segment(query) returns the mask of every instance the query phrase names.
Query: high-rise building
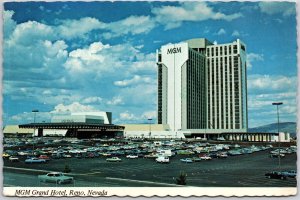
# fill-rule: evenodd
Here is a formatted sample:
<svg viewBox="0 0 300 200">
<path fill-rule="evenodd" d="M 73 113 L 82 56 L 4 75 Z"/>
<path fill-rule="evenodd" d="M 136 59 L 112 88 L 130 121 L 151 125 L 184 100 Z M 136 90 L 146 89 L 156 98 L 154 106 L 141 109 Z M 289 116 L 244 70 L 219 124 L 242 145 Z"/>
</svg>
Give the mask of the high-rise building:
<svg viewBox="0 0 300 200">
<path fill-rule="evenodd" d="M 203 131 L 245 132 L 247 131 L 247 90 L 246 67 L 246 49 L 245 44 L 238 39 L 232 43 L 224 44 L 215 44 L 203 38 L 198 38 L 175 44 L 170 44 L 163 46 L 157 52 L 158 80 L 158 124 L 169 124 L 171 130 L 174 131 L 186 130 Z"/>
</svg>

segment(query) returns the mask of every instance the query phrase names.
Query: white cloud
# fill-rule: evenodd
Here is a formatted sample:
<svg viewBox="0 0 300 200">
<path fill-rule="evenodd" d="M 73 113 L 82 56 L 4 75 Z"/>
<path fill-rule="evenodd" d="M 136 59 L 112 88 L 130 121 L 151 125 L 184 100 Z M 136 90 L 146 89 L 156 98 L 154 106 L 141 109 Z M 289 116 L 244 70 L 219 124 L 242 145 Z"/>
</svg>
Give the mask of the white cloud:
<svg viewBox="0 0 300 200">
<path fill-rule="evenodd" d="M 271 103 L 276 102 L 284 102 L 279 108 L 280 117 L 280 121 L 286 122 L 290 121 L 294 122 L 297 114 L 296 92 L 287 92 L 277 93 L 276 91 L 272 93 L 264 94 L 262 90 L 262 94 L 252 94 L 248 95 L 248 107 L 249 123 L 250 127 L 272 123 L 276 122 L 276 114 L 277 116 L 276 107 Z M 258 117 L 261 120 L 257 120 Z"/>
<path fill-rule="evenodd" d="M 82 99 L 82 96 L 84 95 L 76 94 L 71 94 L 73 93 L 68 90 L 68 93 L 64 94 L 60 91 L 56 89 L 53 89 L 52 94 L 46 94 L 48 95 L 43 96 L 39 95 L 39 91 L 43 89 L 42 88 L 35 91 L 36 92 L 31 92 L 31 93 L 35 99 L 39 102 L 44 102 L 42 103 L 50 105 L 65 104 L 72 104 L 74 101 L 74 99 L 78 99 L 78 100 Z M 46 98 L 44 97 L 46 96 Z"/>
<path fill-rule="evenodd" d="M 239 31 L 235 30 L 234 30 L 232 34 L 232 36 L 234 36 L 239 37 L 240 35 Z"/>
<path fill-rule="evenodd" d="M 238 18 L 242 16 L 242 14 L 240 13 L 236 13 L 228 15 L 225 14 L 220 12 L 215 12 L 212 8 L 208 6 L 206 2 L 184 2 L 179 6 L 164 6 L 157 8 L 157 7 L 152 9 L 152 13 L 156 15 L 155 17 L 156 21 L 157 21 L 162 24 L 165 25 L 165 29 L 170 29 L 175 28 L 180 26 L 183 21 L 202 21 L 211 19 L 212 20 L 222 20 L 231 21 Z"/>
<path fill-rule="evenodd" d="M 119 114 L 120 120 L 128 121 L 132 120 L 136 120 L 137 118 L 134 114 L 130 113 L 128 112 L 130 111 L 127 111 L 123 112 Z"/>
<path fill-rule="evenodd" d="M 219 30 L 216 34 L 218 35 L 222 35 L 226 34 L 226 33 L 225 29 L 222 28 L 220 29 Z"/>
<path fill-rule="evenodd" d="M 78 49 L 74 50 L 69 53 L 69 57 L 65 64 L 65 68 L 73 73 L 77 73 L 90 72 L 94 70 L 105 70 L 105 67 L 101 67 L 105 60 L 105 53 L 103 53 L 104 48 L 105 49 L 110 48 L 110 46 L 108 45 L 104 45 L 100 42 L 93 42 L 88 48 Z M 106 66 L 107 69 L 109 69 L 109 66 Z"/>
<path fill-rule="evenodd" d="M 9 120 L 10 122 L 10 124 L 20 124 L 20 122 L 24 123 L 33 123 L 34 121 L 34 114 L 31 112 L 24 112 L 22 113 L 21 113 L 11 116 Z M 35 121 L 38 123 L 45 122 L 49 122 L 51 118 L 51 114 L 48 112 L 43 112 L 39 111 L 36 115 Z"/>
<path fill-rule="evenodd" d="M 120 81 L 116 81 L 115 80 L 114 85 L 124 87 L 124 86 L 128 86 L 134 84 L 147 83 L 151 83 L 153 80 L 149 77 L 144 77 L 146 76 L 142 77 L 144 76 L 135 75 L 132 79 L 129 79 Z"/>
<path fill-rule="evenodd" d="M 94 30 L 99 30 L 104 32 L 100 35 L 107 39 L 124 35 L 129 34 L 135 35 L 140 34 L 145 34 L 152 30 L 155 26 L 155 21 L 149 16 L 130 16 L 124 19 L 117 21 L 109 23 L 105 23 L 95 18 L 89 17 L 84 17 L 79 19 L 73 20 L 68 19 L 62 20 L 56 20 L 57 26 L 51 26 L 38 22 L 34 21 L 30 21 L 22 23 L 17 25 L 12 19 L 14 12 L 9 10 L 4 12 L 4 20 L 5 36 L 11 36 L 11 42 L 26 44 L 30 44 L 34 39 L 35 41 L 42 40 L 52 40 L 59 39 L 70 40 L 76 38 L 87 39 L 88 35 L 87 34 Z M 44 9 L 44 6 L 39 9 Z"/>
<path fill-rule="evenodd" d="M 112 98 L 114 99 L 107 101 L 108 106 L 109 105 L 112 105 L 117 106 L 115 105 L 120 105 L 124 104 L 123 99 L 121 96 L 116 96 L 114 97 Z"/>
<path fill-rule="evenodd" d="M 264 55 L 262 54 L 251 53 L 247 54 L 247 68 L 250 69 L 252 68 L 252 62 L 257 61 L 264 61 Z"/>
<path fill-rule="evenodd" d="M 29 21 L 17 25 L 13 31 L 12 32 L 10 38 L 6 41 L 7 43 L 12 45 L 17 44 L 19 45 L 30 46 L 39 42 L 39 41 L 48 40 L 52 40 L 56 38 L 57 37 L 53 27 L 34 21 Z"/>
<path fill-rule="evenodd" d="M 3 13 L 3 17 L 4 27 L 3 25 L 4 33 L 4 37 L 7 38 L 11 36 L 11 34 L 15 28 L 16 27 L 16 23 L 13 19 L 12 21 L 12 17 L 14 13 L 14 11 L 13 11 L 7 10 L 9 11 L 4 11 Z"/>
<path fill-rule="evenodd" d="M 111 66 L 104 66 L 103 64 L 105 60 L 105 54 L 103 50 L 111 47 L 108 45 L 104 45 L 100 42 L 94 42 L 87 48 L 78 49 L 74 50 L 69 53 L 69 57 L 65 64 L 64 65 L 66 69 L 72 73 L 83 73 L 95 71 L 102 71 L 109 70 Z"/>
<path fill-rule="evenodd" d="M 36 22 L 26 22 L 18 25 L 14 28 L 18 30 L 23 29 L 30 38 L 26 39 L 26 43 L 23 42 L 17 43 L 23 36 L 16 34 L 19 31 L 11 30 L 14 32 L 9 39 L 5 40 L 4 63 L 6 75 L 4 81 L 4 94 L 10 95 L 12 99 L 19 100 L 24 100 L 28 99 L 50 105 L 55 105 L 59 104 L 68 105 L 72 103 L 75 99 L 79 102 L 92 104 L 101 103 L 100 99 L 92 98 L 98 95 L 109 96 L 120 93 L 123 98 L 116 97 L 111 100 L 104 99 L 102 102 L 108 102 L 110 106 L 115 105 L 123 105 L 125 100 L 136 106 L 149 101 L 144 100 L 142 96 L 144 95 L 149 99 L 153 99 L 154 93 L 149 93 L 149 88 L 156 88 L 149 84 L 149 78 L 155 75 L 155 53 L 146 54 L 142 53 L 139 47 L 134 47 L 129 43 L 113 45 L 105 44 L 101 42 L 94 42 L 84 47 L 80 47 L 70 52 L 67 51 L 68 46 L 64 40 L 58 39 L 57 28 Z M 116 91 L 106 91 L 107 79 L 113 83 L 119 80 L 126 80 L 126 77 L 132 77 L 132 73 L 141 77 L 140 86 L 135 86 L 127 91 Z M 13 13 L 7 13 L 8 21 L 12 17 Z M 140 93 L 142 94 L 137 99 L 133 94 Z M 24 59 L 14 59 L 21 56 Z M 45 31 L 46 35 L 41 34 Z M 55 35 L 48 36 L 50 33 Z M 144 84 L 150 85 L 145 87 Z"/>
<path fill-rule="evenodd" d="M 268 75 L 251 75 L 249 76 L 248 77 L 248 89 L 253 91 L 257 90 L 266 91 L 273 91 L 274 93 L 274 90 L 279 91 L 296 91 L 297 83 L 297 77 L 293 76 L 293 77 L 282 76 L 278 75 L 279 76 L 272 75 L 274 76 Z"/>
<path fill-rule="evenodd" d="M 139 49 L 142 49 L 144 47 L 143 43 L 142 45 L 138 45 L 133 48 Z"/>
<path fill-rule="evenodd" d="M 66 39 L 72 39 L 78 37 L 82 37 L 87 33 L 93 30 L 100 29 L 104 29 L 106 26 L 106 24 L 102 22 L 97 19 L 89 17 L 85 17 L 78 20 L 63 20 L 60 26 L 57 27 L 57 31 L 60 35 L 62 37 Z"/>
<path fill-rule="evenodd" d="M 47 89 L 48 90 L 44 90 L 42 94 L 45 95 L 51 95 L 52 94 L 51 90 Z"/>
<path fill-rule="evenodd" d="M 141 119 L 156 119 L 157 114 L 156 111 L 148 111 L 144 112 L 141 116 Z"/>
<path fill-rule="evenodd" d="M 281 14 L 286 17 L 292 15 L 294 15 L 296 12 L 295 6 L 296 6 L 295 2 L 259 2 L 259 7 L 261 11 L 262 12 L 271 15 L 277 14 Z"/>
<path fill-rule="evenodd" d="M 68 105 L 60 104 L 59 104 L 55 106 L 53 111 L 49 112 L 54 114 L 56 113 L 59 114 L 67 114 L 77 112 L 91 112 L 100 111 L 92 106 L 87 105 L 83 105 L 78 102 L 73 102 L 73 103 Z"/>
<path fill-rule="evenodd" d="M 92 96 L 94 97 L 88 97 L 83 99 L 82 102 L 82 103 L 87 104 L 98 104 L 102 103 L 103 99 L 102 98 L 97 96 Z"/>
<path fill-rule="evenodd" d="M 141 53 L 139 49 L 134 48 L 131 44 L 128 43 L 115 45 L 113 46 L 106 44 L 105 45 L 100 42 L 94 42 L 89 46 L 85 48 L 81 48 L 74 50 L 69 53 L 69 57 L 64 65 L 66 70 L 73 76 L 83 79 L 82 76 L 87 76 L 88 79 L 96 79 L 98 80 L 108 75 L 118 77 L 116 76 L 124 77 L 132 74 L 133 73 L 135 74 L 142 71 L 147 74 L 156 72 L 155 63 L 155 53 L 147 54 Z M 120 83 L 116 83 L 117 85 Z"/>
<path fill-rule="evenodd" d="M 140 53 L 135 55 L 136 59 L 137 57 L 137 61 L 131 63 L 131 65 L 129 69 L 131 73 L 144 72 L 149 72 L 153 73 L 156 72 L 156 67 L 155 63 L 156 59 L 156 55 L 155 53 L 145 54 Z"/>
<path fill-rule="evenodd" d="M 106 29 L 109 30 L 109 33 L 104 33 L 104 38 L 109 39 L 113 37 L 117 37 L 122 35 L 129 34 L 135 35 L 144 33 L 148 33 L 150 31 L 155 27 L 155 23 L 153 19 L 152 19 L 148 16 L 131 16 L 122 20 L 110 23 L 106 25 Z"/>
<path fill-rule="evenodd" d="M 119 114 L 119 119 L 117 120 L 121 123 L 143 123 L 148 122 L 148 119 L 152 119 L 155 120 L 156 118 L 156 111 L 146 111 L 141 114 L 142 115 L 137 115 L 132 113 L 127 110 L 126 111 Z"/>
</svg>

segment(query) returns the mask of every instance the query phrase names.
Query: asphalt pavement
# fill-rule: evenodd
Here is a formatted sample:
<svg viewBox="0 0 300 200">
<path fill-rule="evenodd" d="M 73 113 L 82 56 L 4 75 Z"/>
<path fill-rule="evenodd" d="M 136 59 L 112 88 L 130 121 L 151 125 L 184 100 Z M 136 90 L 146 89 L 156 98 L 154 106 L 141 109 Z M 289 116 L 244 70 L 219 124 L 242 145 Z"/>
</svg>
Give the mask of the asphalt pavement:
<svg viewBox="0 0 300 200">
<path fill-rule="evenodd" d="M 52 160 L 45 164 L 25 164 L 22 160 L 19 162 L 10 162 L 4 159 L 4 167 L 3 176 L 4 186 L 23 186 L 32 187 L 36 186 L 43 187 L 56 187 L 55 183 L 40 183 L 37 178 L 37 175 L 44 174 L 48 171 L 63 171 L 67 164 L 71 170 L 71 174 L 75 179 L 75 184 L 58 185 L 60 187 L 64 186 L 69 187 L 102 187 L 106 186 L 111 187 L 163 187 L 176 186 L 176 180 L 181 172 L 187 173 L 187 186 L 208 187 L 296 187 L 298 181 L 294 178 L 289 178 L 286 180 L 268 179 L 263 175 L 267 172 L 274 170 L 297 170 L 296 163 L 297 158 L 296 154 L 287 154 L 282 160 L 279 168 L 278 158 L 269 158 L 269 151 L 254 152 L 256 153 L 236 156 L 230 156 L 227 158 L 215 158 L 210 161 L 203 161 L 192 163 L 184 163 L 180 162 L 181 158 L 193 156 L 177 155 L 171 158 L 169 164 L 161 164 L 157 163 L 152 159 L 141 158 L 135 159 L 127 159 L 121 156 L 122 162 L 115 163 L 106 161 L 104 157 L 94 158 L 68 158 Z M 24 168 L 30 171 L 19 170 Z M 13 169 L 8 167 L 19 168 L 19 169 Z"/>
</svg>

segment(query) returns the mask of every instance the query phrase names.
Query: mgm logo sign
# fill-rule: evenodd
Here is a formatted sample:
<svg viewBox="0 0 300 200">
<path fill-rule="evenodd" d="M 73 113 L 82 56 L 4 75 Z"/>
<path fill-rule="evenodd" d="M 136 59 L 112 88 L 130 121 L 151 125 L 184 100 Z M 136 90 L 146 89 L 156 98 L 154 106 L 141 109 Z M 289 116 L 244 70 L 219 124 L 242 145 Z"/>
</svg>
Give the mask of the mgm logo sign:
<svg viewBox="0 0 300 200">
<path fill-rule="evenodd" d="M 181 47 L 173 47 L 175 48 L 171 48 L 167 49 L 167 54 L 170 54 L 181 53 Z"/>
</svg>

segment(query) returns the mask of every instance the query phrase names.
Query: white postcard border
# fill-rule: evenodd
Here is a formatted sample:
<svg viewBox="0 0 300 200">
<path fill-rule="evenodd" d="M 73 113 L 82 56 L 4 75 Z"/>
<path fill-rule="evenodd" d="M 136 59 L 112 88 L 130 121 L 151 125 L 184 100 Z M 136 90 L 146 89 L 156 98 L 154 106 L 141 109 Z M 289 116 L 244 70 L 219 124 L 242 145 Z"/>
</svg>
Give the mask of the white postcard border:
<svg viewBox="0 0 300 200">
<path fill-rule="evenodd" d="M 211 196 L 235 197 L 250 196 L 248 197 L 261 196 L 273 197 L 276 196 L 289 196 L 297 194 L 297 187 L 274 187 L 270 188 L 252 187 L 183 187 L 153 187 L 149 188 L 141 187 L 64 187 L 3 187 L 3 196 L 26 197 L 75 197 L 73 196 L 82 197 L 109 197 L 113 196 L 124 197 L 128 196 L 133 197 L 142 197 L 140 196 L 148 197 L 159 196 L 157 197 L 173 196 L 171 197 L 178 196 L 184 197 L 199 196 Z"/>
</svg>

